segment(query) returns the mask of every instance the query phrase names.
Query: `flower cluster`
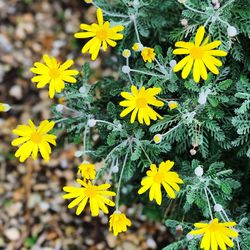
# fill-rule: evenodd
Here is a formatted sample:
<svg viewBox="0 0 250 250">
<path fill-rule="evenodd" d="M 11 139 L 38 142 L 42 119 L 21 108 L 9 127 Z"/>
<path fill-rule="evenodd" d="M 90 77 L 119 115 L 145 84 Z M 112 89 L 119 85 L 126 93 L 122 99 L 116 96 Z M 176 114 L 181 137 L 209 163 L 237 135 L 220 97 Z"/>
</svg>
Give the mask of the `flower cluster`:
<svg viewBox="0 0 250 250">
<path fill-rule="evenodd" d="M 215 57 L 225 57 L 228 53 L 217 48 L 221 45 L 221 41 L 209 41 L 209 36 L 205 37 L 205 26 L 199 26 L 193 41 L 179 41 L 174 44 L 177 48 L 173 50 L 173 55 L 186 55 L 178 62 L 170 60 L 170 69 L 160 63 L 160 58 L 156 49 L 142 45 L 134 16 L 127 16 L 134 25 L 137 40 L 130 49 L 125 48 L 121 54 L 127 62 L 122 68 L 122 72 L 127 74 L 129 83 L 125 90 L 119 94 L 124 99 L 115 104 L 124 108 L 119 115 L 125 120 L 129 114 L 132 125 L 138 119 L 138 126 L 146 125 L 150 126 L 152 121 L 164 118 L 166 106 L 168 113 L 173 114 L 180 112 L 187 121 L 193 114 L 183 114 L 178 99 L 168 99 L 162 90 L 162 85 L 154 82 L 147 87 L 140 83 L 134 82 L 131 76 L 131 72 L 163 79 L 169 79 L 169 75 L 182 71 L 181 75 L 182 79 L 187 79 L 191 72 L 194 82 L 198 83 L 201 79 L 208 80 L 208 71 L 218 75 L 219 71 L 218 67 L 222 66 L 222 62 Z M 63 186 L 64 200 L 71 200 L 68 205 L 69 209 L 76 207 L 76 215 L 80 215 L 83 211 L 89 207 L 91 215 L 95 217 L 103 213 L 107 215 L 114 206 L 114 211 L 109 217 L 109 229 L 116 236 L 120 233 L 125 232 L 132 224 L 131 220 L 119 208 L 121 183 L 127 162 L 127 156 L 133 153 L 132 143 L 135 138 L 131 134 L 125 141 L 129 147 L 120 171 L 118 157 L 112 160 L 108 177 L 104 183 L 99 184 L 98 173 L 95 164 L 86 161 L 86 153 L 85 142 L 88 131 L 99 123 L 110 125 L 118 131 L 122 126 L 107 121 L 95 119 L 91 113 L 87 119 L 84 132 L 84 145 L 80 155 L 83 156 L 83 161 L 78 167 L 78 176 L 76 180 L 77 186 Z M 141 185 L 136 192 L 141 195 L 148 191 L 149 200 L 161 205 L 166 196 L 170 199 L 174 199 L 179 195 L 184 182 L 177 172 L 171 170 L 175 163 L 169 160 L 164 161 L 160 160 L 154 165 L 139 141 L 140 148 L 145 154 L 150 164 L 145 176 L 141 181 Z M 55 125 L 54 121 L 43 120 L 37 127 L 30 119 L 27 125 L 19 125 L 12 132 L 19 137 L 12 141 L 12 146 L 18 146 L 15 156 L 22 162 L 30 157 L 35 161 L 39 151 L 44 161 L 49 161 L 51 154 L 51 145 L 56 146 L 56 136 L 51 132 Z M 54 98 L 56 94 L 61 93 L 67 83 L 71 84 L 78 83 L 79 70 L 71 69 L 75 61 L 69 59 L 63 62 L 46 54 L 42 58 L 43 62 L 35 62 L 30 70 L 35 75 L 31 80 L 39 89 L 49 85 L 49 97 Z M 89 52 L 92 60 L 96 60 L 102 48 L 104 52 L 108 51 L 108 46 L 115 47 L 118 41 L 123 39 L 124 26 L 120 24 L 114 25 L 108 21 L 104 21 L 102 10 L 97 6 L 96 14 L 98 22 L 91 24 L 81 24 L 79 28 L 83 31 L 73 34 L 76 39 L 89 39 L 82 48 L 82 54 Z M 195 223 L 194 225 L 197 229 L 191 231 L 189 235 L 202 236 L 200 247 L 205 250 L 226 249 L 234 246 L 233 239 L 238 237 L 238 232 L 233 229 L 236 223 L 228 220 L 220 223 L 218 218 L 213 218 L 207 192 L 207 187 L 204 188 L 210 211 L 211 221 L 207 223 Z M 148 72 L 131 68 L 129 64 L 130 57 L 139 55 L 141 62 L 147 66 L 152 67 L 156 72 Z M 179 124 L 165 132 L 155 134 L 151 141 L 154 147 L 158 147 L 172 130 L 178 128 Z M 108 183 L 112 173 L 119 175 L 118 185 L 113 187 Z M 11 108 L 8 104 L 0 103 L 0 112 L 6 112 Z M 197 177 L 202 178 L 203 170 L 200 166 L 194 171 Z M 66 107 L 60 104 L 57 108 L 58 113 Z M 94 1 L 85 0 L 86 4 Z M 117 149 L 118 145 L 110 152 Z M 206 95 L 211 94 L 208 90 Z M 200 105 L 205 102 L 199 101 Z M 180 1 L 185 5 L 185 1 Z M 115 201 L 111 200 L 114 196 Z"/>
</svg>

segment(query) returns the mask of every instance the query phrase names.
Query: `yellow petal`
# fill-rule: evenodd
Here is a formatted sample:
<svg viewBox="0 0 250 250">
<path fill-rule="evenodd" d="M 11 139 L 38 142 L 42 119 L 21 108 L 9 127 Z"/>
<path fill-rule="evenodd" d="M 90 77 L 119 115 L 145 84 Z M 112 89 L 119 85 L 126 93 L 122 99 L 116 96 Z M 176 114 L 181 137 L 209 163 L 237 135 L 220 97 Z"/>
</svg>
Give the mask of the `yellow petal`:
<svg viewBox="0 0 250 250">
<path fill-rule="evenodd" d="M 103 16 L 101 8 L 98 8 L 97 11 L 97 20 L 99 25 L 103 25 Z"/>
<path fill-rule="evenodd" d="M 181 70 L 188 62 L 191 58 L 189 54 L 188 56 L 184 57 L 181 61 L 177 63 L 173 69 L 174 72 L 177 72 Z"/>
<path fill-rule="evenodd" d="M 182 71 L 182 78 L 185 79 L 187 78 L 190 73 L 191 69 L 193 65 L 194 60 L 195 59 L 191 58 L 190 59 L 186 65 L 184 67 Z"/>
<path fill-rule="evenodd" d="M 204 37 L 205 31 L 205 30 L 204 26 L 200 26 L 197 31 L 195 38 L 195 46 L 198 46 L 196 47 L 200 46 L 201 43 Z"/>
<path fill-rule="evenodd" d="M 193 77 L 195 82 L 198 83 L 200 79 L 200 69 L 198 60 L 195 60 L 194 62 L 193 73 Z"/>
</svg>

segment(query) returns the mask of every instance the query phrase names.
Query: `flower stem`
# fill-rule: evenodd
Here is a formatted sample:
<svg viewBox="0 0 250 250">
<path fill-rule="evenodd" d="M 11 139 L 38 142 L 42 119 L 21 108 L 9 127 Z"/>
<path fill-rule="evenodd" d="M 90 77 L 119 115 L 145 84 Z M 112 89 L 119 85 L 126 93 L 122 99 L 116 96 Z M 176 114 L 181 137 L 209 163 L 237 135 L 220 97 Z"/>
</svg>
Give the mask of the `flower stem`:
<svg viewBox="0 0 250 250">
<path fill-rule="evenodd" d="M 151 165 L 152 163 L 152 162 L 150 158 L 145 150 L 142 145 L 140 141 L 139 144 L 143 152 L 150 163 Z"/>
<path fill-rule="evenodd" d="M 116 205 L 116 209 L 117 211 L 119 207 L 120 193 L 121 182 L 123 175 L 124 171 L 127 160 L 128 155 L 129 151 L 128 150 L 125 156 L 123 164 L 120 175 L 118 185 L 116 199 L 116 203 L 115 201 Z"/>
<path fill-rule="evenodd" d="M 194 12 L 201 14 L 207 14 L 205 12 L 197 10 L 191 7 L 184 3 L 182 4 L 188 9 Z"/>
<path fill-rule="evenodd" d="M 139 34 L 137 26 L 136 17 L 137 16 L 133 16 L 129 18 L 133 19 L 132 20 L 134 24 L 136 35 L 138 42 L 141 43 Z"/>
<path fill-rule="evenodd" d="M 213 220 L 213 216 L 211 207 L 208 195 L 207 190 L 207 188 L 204 188 L 205 193 L 208 205 L 211 219 Z"/>
<path fill-rule="evenodd" d="M 162 78 L 166 78 L 165 75 L 158 75 L 153 73 L 147 72 L 142 71 L 134 69 L 130 69 L 131 72 L 134 72 L 142 74 L 147 75 L 158 77 L 164 79 Z"/>
</svg>

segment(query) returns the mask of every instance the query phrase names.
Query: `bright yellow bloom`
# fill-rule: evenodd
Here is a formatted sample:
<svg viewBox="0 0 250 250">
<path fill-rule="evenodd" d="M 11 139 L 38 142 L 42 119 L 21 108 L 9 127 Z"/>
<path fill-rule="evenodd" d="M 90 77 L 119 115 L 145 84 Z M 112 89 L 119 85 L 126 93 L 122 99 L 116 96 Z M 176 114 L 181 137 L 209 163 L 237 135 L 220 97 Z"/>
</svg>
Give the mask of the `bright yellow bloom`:
<svg viewBox="0 0 250 250">
<path fill-rule="evenodd" d="M 156 55 L 153 48 L 145 47 L 142 49 L 141 55 L 144 61 L 147 62 L 147 61 L 151 63 L 155 58 Z"/>
<path fill-rule="evenodd" d="M 162 140 L 162 135 L 161 134 L 158 134 L 154 135 L 153 139 L 156 144 L 159 144 Z"/>
<path fill-rule="evenodd" d="M 212 249 L 212 250 L 220 248 L 222 250 L 226 250 L 228 245 L 231 249 L 234 245 L 233 241 L 229 238 L 234 238 L 238 236 L 238 233 L 230 227 L 236 226 L 236 222 L 228 222 L 220 223 L 218 219 L 216 218 L 209 223 L 195 223 L 194 226 L 199 229 L 191 231 L 190 234 L 195 235 L 203 235 L 203 237 L 200 246 L 201 249 L 208 250 Z"/>
<path fill-rule="evenodd" d="M 126 100 L 120 102 L 120 106 L 124 107 L 128 107 L 126 109 L 121 112 L 120 116 L 123 117 L 127 115 L 131 112 L 132 112 L 131 119 L 130 118 L 131 123 L 134 123 L 137 114 L 138 112 L 138 119 L 139 123 L 143 124 L 145 121 L 146 125 L 150 125 L 150 119 L 155 120 L 157 120 L 157 118 L 162 118 L 158 113 L 154 111 L 150 105 L 157 106 L 155 107 L 160 107 L 164 105 L 165 104 L 157 99 L 156 99 L 155 95 L 159 94 L 161 90 L 161 88 L 156 88 L 156 87 L 145 89 L 145 87 L 142 87 L 142 88 L 138 90 L 136 86 L 131 86 L 131 93 L 127 92 L 121 92 L 121 96 L 125 98 Z"/>
<path fill-rule="evenodd" d="M 179 63 L 177 63 L 173 70 L 176 72 L 182 70 L 182 78 L 185 79 L 188 77 L 193 66 L 193 75 L 194 81 L 198 83 L 200 81 L 200 77 L 206 80 L 207 78 L 207 69 L 215 74 L 219 74 L 219 71 L 217 67 L 222 66 L 222 62 L 214 57 L 217 56 L 223 57 L 227 55 L 227 52 L 220 50 L 214 49 L 221 45 L 221 41 L 218 40 L 210 43 L 208 43 L 210 37 L 206 37 L 204 41 L 203 40 L 205 32 L 204 26 L 201 26 L 197 31 L 195 38 L 195 42 L 186 42 L 182 41 L 176 42 L 175 46 L 180 48 L 178 48 L 173 51 L 173 54 L 182 55 L 186 54 L 187 56 L 182 59 Z"/>
<path fill-rule="evenodd" d="M 122 53 L 123 57 L 128 58 L 131 56 L 131 51 L 127 49 L 125 49 L 125 51 L 124 49 Z"/>
<path fill-rule="evenodd" d="M 68 206 L 68 208 L 72 208 L 78 205 L 78 207 L 75 214 L 79 215 L 84 209 L 89 199 L 91 214 L 93 216 L 98 216 L 101 209 L 104 213 L 108 214 L 108 209 L 106 205 L 111 206 L 116 206 L 114 202 L 107 198 L 107 196 L 116 196 L 115 192 L 109 191 L 106 190 L 109 189 L 111 185 L 110 184 L 94 185 L 89 181 L 90 182 L 85 182 L 79 179 L 76 179 L 78 183 L 84 187 L 76 187 L 66 186 L 62 189 L 68 193 L 63 196 L 64 199 L 69 199 L 74 198 L 74 199 Z"/>
<path fill-rule="evenodd" d="M 132 45 L 132 50 L 134 50 L 136 52 L 141 51 L 143 49 L 143 45 L 140 43 L 134 43 L 133 47 Z"/>
<path fill-rule="evenodd" d="M 94 60 L 96 59 L 99 53 L 101 46 L 105 52 L 106 51 L 109 44 L 111 47 L 115 47 L 118 44 L 113 40 L 119 40 L 123 39 L 123 34 L 117 33 L 123 30 L 125 26 L 119 25 L 115 25 L 117 26 L 110 27 L 110 23 L 106 20 L 104 23 L 102 10 L 99 7 L 97 10 L 97 18 L 98 24 L 95 23 L 91 25 L 83 24 L 80 25 L 80 29 L 84 30 L 84 32 L 80 32 L 75 34 L 75 38 L 93 38 L 87 42 L 82 49 L 83 54 L 87 52 L 88 51 L 91 55 L 91 59 Z"/>
<path fill-rule="evenodd" d="M 94 1 L 92 0 L 83 0 L 87 3 L 92 3 Z"/>
<path fill-rule="evenodd" d="M 76 70 L 71 70 L 67 69 L 69 68 L 74 64 L 73 60 L 68 60 L 62 64 L 59 62 L 57 62 L 56 58 L 52 57 L 50 57 L 47 55 L 43 55 L 43 59 L 45 63 L 45 64 L 39 62 L 35 62 L 33 68 L 31 68 L 31 72 L 32 72 L 39 75 L 32 78 L 32 82 L 38 83 L 36 88 L 42 88 L 46 85 L 49 84 L 49 94 L 50 98 L 54 98 L 55 92 L 59 93 L 63 90 L 65 86 L 65 82 L 74 83 L 76 83 L 76 79 L 72 76 L 74 76 L 80 73 Z"/>
<path fill-rule="evenodd" d="M 178 192 L 180 191 L 178 184 L 182 184 L 183 180 L 179 178 L 179 176 L 176 172 L 170 171 L 169 170 L 174 166 L 174 162 L 169 160 L 165 161 L 167 162 L 161 162 L 158 169 L 155 164 L 151 164 L 150 168 L 151 169 L 147 171 L 147 177 L 144 177 L 141 182 L 142 187 L 139 189 L 138 194 L 141 194 L 145 192 L 149 189 L 150 189 L 149 194 L 149 198 L 151 202 L 154 198 L 159 206 L 162 202 L 162 197 L 161 186 L 162 184 L 164 188 L 169 197 L 173 199 L 176 197 L 174 190 Z"/>
<path fill-rule="evenodd" d="M 114 232 L 113 233 L 116 237 L 119 233 L 123 232 L 126 232 L 128 227 L 132 225 L 131 221 L 127 218 L 125 214 L 120 212 L 121 211 L 115 211 L 110 217 L 109 223 L 110 225 L 109 230 Z"/>
<path fill-rule="evenodd" d="M 10 110 L 11 108 L 9 104 L 4 103 L 0 103 L 0 112 L 6 112 Z"/>
<path fill-rule="evenodd" d="M 178 107 L 178 102 L 173 101 L 169 101 L 171 102 L 168 102 L 168 107 L 169 105 L 170 110 L 174 109 Z"/>
<path fill-rule="evenodd" d="M 20 137 L 12 141 L 12 145 L 15 146 L 22 144 L 16 152 L 14 157 L 20 157 L 20 162 L 23 162 L 31 155 L 34 160 L 37 159 L 37 156 L 39 150 L 44 160 L 48 161 L 50 159 L 51 149 L 50 144 L 56 145 L 56 136 L 51 134 L 46 134 L 54 128 L 55 123 L 52 121 L 45 120 L 41 122 L 38 129 L 31 120 L 28 120 L 29 125 L 18 125 L 16 129 L 12 132 Z"/>
<path fill-rule="evenodd" d="M 95 165 L 87 162 L 84 162 L 78 166 L 78 173 L 82 174 L 82 177 L 85 179 L 95 179 L 96 174 Z"/>
</svg>

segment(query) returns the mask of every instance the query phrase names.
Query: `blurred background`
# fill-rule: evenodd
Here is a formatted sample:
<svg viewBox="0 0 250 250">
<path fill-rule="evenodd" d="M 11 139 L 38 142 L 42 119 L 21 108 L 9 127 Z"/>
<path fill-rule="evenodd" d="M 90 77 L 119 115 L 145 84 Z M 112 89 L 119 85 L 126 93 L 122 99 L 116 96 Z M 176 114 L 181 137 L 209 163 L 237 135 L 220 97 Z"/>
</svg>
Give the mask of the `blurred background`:
<svg viewBox="0 0 250 250">
<path fill-rule="evenodd" d="M 67 249 L 88 249 L 92 250 L 99 249 L 124 249 L 128 250 L 141 249 L 161 249 L 173 240 L 162 223 L 150 221 L 141 215 L 142 208 L 138 205 L 129 208 L 123 207 L 133 223 L 132 227 L 125 233 L 116 238 L 108 230 L 108 219 L 105 215 L 96 218 L 92 218 L 87 208 L 80 216 L 76 216 L 73 209 L 69 210 L 66 203 L 62 198 L 62 187 L 67 184 L 73 184 L 75 179 L 79 160 L 74 157 L 76 146 L 72 144 L 66 145 L 62 148 L 54 148 L 51 161 L 47 164 L 42 160 L 27 160 L 24 164 L 20 164 L 14 156 L 15 149 L 10 144 L 13 138 L 12 131 L 18 124 L 26 123 L 29 118 L 37 122 L 51 117 L 50 109 L 52 104 L 62 102 L 60 100 L 48 98 L 48 92 L 46 88 L 38 90 L 31 81 L 32 74 L 29 69 L 35 61 L 40 61 L 43 54 L 47 53 L 61 60 L 71 58 L 75 60 L 75 68 L 80 70 L 83 63 L 90 60 L 88 55 L 82 55 L 80 51 L 83 44 L 73 38 L 73 33 L 78 32 L 80 23 L 90 23 L 95 21 L 95 8 L 90 5 L 85 4 L 83 0 L 62 0 L 58 1 L 38 0 L 0 0 L 0 102 L 9 104 L 13 107 L 8 113 L 0 113 L 0 249 L 40 249 L 44 250 Z M 100 62 L 104 61 L 100 59 L 90 63 L 93 74 L 92 82 L 105 75 L 117 74 Z"/>
</svg>

